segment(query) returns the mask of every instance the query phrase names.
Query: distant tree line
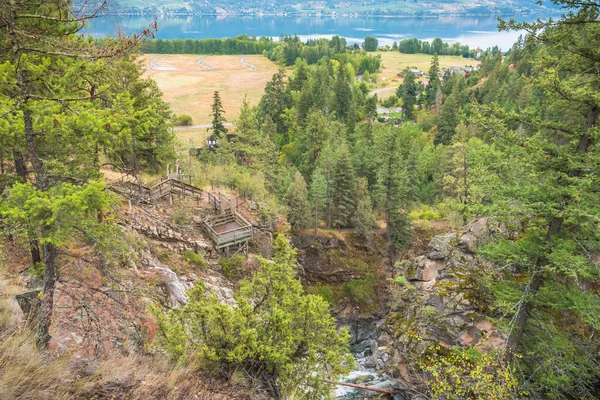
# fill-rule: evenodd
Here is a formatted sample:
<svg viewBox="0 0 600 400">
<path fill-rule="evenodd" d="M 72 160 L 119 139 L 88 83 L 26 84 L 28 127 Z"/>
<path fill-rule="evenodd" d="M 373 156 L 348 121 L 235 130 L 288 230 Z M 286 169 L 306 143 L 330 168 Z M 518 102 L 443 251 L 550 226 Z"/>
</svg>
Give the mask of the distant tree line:
<svg viewBox="0 0 600 400">
<path fill-rule="evenodd" d="M 476 54 L 475 49 L 470 49 L 468 45 L 464 45 L 458 42 L 451 44 L 443 41 L 439 38 L 435 38 L 431 43 L 427 41 L 422 41 L 416 38 L 411 38 L 400 41 L 399 44 L 394 43 L 393 50 L 397 50 L 401 53 L 408 54 L 417 54 L 415 53 L 446 55 L 462 56 L 466 58 L 474 58 Z M 500 51 L 496 45 L 495 47 L 487 50 L 481 56 L 487 55 L 490 52 L 493 56 Z"/>
<path fill-rule="evenodd" d="M 233 38 L 219 39 L 214 38 L 204 39 L 156 39 L 144 41 L 140 48 L 143 53 L 166 54 L 217 54 L 221 55 L 238 54 L 261 54 L 265 51 L 270 51 L 279 44 L 268 37 L 255 38 L 245 35 L 241 35 Z"/>
<path fill-rule="evenodd" d="M 357 73 L 367 72 L 375 73 L 381 68 L 381 61 L 379 56 L 369 55 L 362 51 L 358 45 L 349 46 L 343 37 L 335 36 L 330 39 L 312 39 L 304 42 L 297 36 L 281 36 L 277 42 L 271 38 L 240 35 L 233 38 L 221 39 L 148 39 L 141 44 L 140 49 L 143 53 L 152 54 L 212 54 L 225 55 L 248 54 L 261 54 L 273 61 L 285 66 L 291 66 L 295 64 L 297 59 L 301 59 L 310 65 L 315 64 L 324 57 L 337 60 L 344 64 L 351 63 Z M 99 39 L 97 43 L 102 44 L 105 40 Z"/>
</svg>

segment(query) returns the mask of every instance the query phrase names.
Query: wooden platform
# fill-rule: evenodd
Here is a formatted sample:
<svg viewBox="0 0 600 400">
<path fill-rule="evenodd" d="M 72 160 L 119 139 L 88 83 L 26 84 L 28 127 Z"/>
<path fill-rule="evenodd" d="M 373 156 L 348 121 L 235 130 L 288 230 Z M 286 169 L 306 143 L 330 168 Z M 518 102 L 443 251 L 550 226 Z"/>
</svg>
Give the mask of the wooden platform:
<svg viewBox="0 0 600 400">
<path fill-rule="evenodd" d="M 253 229 L 251 224 L 235 211 L 229 210 L 223 214 L 204 220 L 203 224 L 209 235 L 215 244 L 215 248 L 229 250 L 229 247 L 248 243 L 253 237 Z"/>
</svg>

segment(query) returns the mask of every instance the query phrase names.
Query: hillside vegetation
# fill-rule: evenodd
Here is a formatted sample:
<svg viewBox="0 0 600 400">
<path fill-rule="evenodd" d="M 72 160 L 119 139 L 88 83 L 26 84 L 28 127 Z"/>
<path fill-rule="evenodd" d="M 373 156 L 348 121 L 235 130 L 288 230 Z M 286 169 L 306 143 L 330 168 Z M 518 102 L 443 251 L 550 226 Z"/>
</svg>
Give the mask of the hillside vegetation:
<svg viewBox="0 0 600 400">
<path fill-rule="evenodd" d="M 447 54 L 471 53 L 436 40 L 413 51 L 432 52 L 423 72 L 403 69 L 394 94 L 385 100 L 395 112 L 382 116 L 378 96 L 373 93 L 383 60 L 372 37 L 359 49 L 337 37 L 304 43 L 290 37 L 263 53 L 279 65 L 256 103 L 243 99 L 233 135 L 225 121 L 223 92 L 212 92 L 208 145 L 191 148 L 174 140 L 174 115 L 154 80 L 143 77 L 136 53 L 155 25 L 131 37 L 97 41 L 79 34 L 90 14 L 90 8 L 75 14 L 69 1 L 0 0 L 0 307 L 0 395 L 9 398 L 154 398 L 331 399 L 341 380 L 360 385 L 377 375 L 386 391 L 414 399 L 595 399 L 600 385 L 600 295 L 600 190 L 600 96 L 600 7 L 594 3 L 559 3 L 569 11 L 561 19 L 529 24 L 501 20 L 500 29 L 529 31 L 505 54 L 494 48 L 480 52 L 481 64 L 445 69 L 435 48 Z M 252 240 L 218 251 L 219 237 L 236 242 L 241 232 L 252 234 Z M 182 40 L 165 44 L 174 49 Z"/>
<path fill-rule="evenodd" d="M 512 13 L 516 10 L 521 11 L 539 10 L 541 8 L 535 2 L 526 0 L 513 0 L 507 3 L 500 4 L 484 0 L 469 2 L 449 2 L 440 0 L 426 3 L 408 2 L 400 2 L 385 0 L 372 0 L 367 2 L 354 0 L 348 1 L 314 1 L 303 3 L 293 0 L 285 0 L 267 4 L 263 2 L 229 0 L 216 2 L 208 0 L 179 1 L 171 0 L 152 0 L 148 1 L 130 0 L 118 0 L 111 3 L 112 8 L 121 12 L 131 13 L 152 12 L 163 12 L 221 14 L 250 14 L 271 13 L 308 14 L 353 13 L 364 15 L 392 15 L 396 16 L 409 15 L 453 14 L 488 15 L 496 13 Z"/>
</svg>

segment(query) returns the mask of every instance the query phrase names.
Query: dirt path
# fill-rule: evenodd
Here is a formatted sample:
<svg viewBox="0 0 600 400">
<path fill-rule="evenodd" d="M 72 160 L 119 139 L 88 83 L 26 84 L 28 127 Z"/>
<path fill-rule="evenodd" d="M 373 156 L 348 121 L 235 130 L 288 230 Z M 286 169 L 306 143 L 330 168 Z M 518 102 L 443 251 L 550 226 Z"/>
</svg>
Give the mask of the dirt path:
<svg viewBox="0 0 600 400">
<path fill-rule="evenodd" d="M 207 70 L 214 70 L 214 68 L 203 63 L 204 59 L 205 61 L 206 56 L 202 56 L 201 58 L 197 60 L 197 64 L 201 66 Z"/>
<path fill-rule="evenodd" d="M 212 124 L 205 124 L 201 125 L 196 125 L 182 126 L 178 126 L 174 127 L 174 130 L 177 131 L 189 130 L 198 129 L 207 129 L 212 127 Z M 232 123 L 226 122 L 222 124 L 226 127 L 231 127 L 235 125 Z"/>
<path fill-rule="evenodd" d="M 207 57 L 208 56 L 203 56 L 199 58 L 195 63 L 204 69 L 182 69 L 170 68 L 170 64 L 164 67 L 157 65 L 159 61 L 166 58 L 165 56 L 161 56 L 161 57 L 154 59 L 149 62 L 150 66 L 146 68 L 147 71 L 160 72 L 196 72 L 219 71 L 224 71 L 223 69 L 215 68 L 211 66 L 204 63 Z M 245 60 L 245 57 L 240 57 L 240 63 L 244 66 L 240 68 L 228 69 L 226 70 L 256 70 L 256 65 L 249 63 Z"/>
<path fill-rule="evenodd" d="M 248 67 L 249 70 L 253 70 L 257 67 L 256 66 L 245 61 L 245 57 L 241 57 L 240 62 Z"/>
<path fill-rule="evenodd" d="M 369 93 L 371 96 L 376 94 L 381 93 L 388 91 L 395 90 L 393 91 L 397 90 L 397 87 L 387 87 L 383 88 L 379 88 L 374 90 Z"/>
</svg>

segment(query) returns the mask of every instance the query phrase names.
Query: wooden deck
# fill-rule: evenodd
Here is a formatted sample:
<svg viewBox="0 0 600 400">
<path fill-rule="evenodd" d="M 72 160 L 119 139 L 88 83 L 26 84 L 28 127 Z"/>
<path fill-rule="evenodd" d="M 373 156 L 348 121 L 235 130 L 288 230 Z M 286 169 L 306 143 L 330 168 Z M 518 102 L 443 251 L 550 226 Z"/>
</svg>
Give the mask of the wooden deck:
<svg viewBox="0 0 600 400">
<path fill-rule="evenodd" d="M 251 224 L 235 211 L 229 210 L 223 214 L 204 220 L 203 224 L 209 234 L 217 249 L 227 249 L 233 245 L 247 244 L 253 237 L 253 229 Z"/>
</svg>

